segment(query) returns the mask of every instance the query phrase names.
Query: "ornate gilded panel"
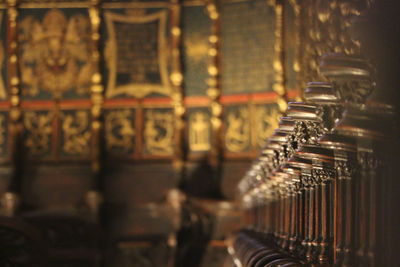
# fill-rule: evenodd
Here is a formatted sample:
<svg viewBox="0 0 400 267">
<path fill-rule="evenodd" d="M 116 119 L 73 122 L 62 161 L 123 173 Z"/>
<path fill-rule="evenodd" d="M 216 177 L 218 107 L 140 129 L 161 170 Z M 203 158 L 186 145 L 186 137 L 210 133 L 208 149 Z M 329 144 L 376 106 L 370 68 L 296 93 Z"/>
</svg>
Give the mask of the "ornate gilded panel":
<svg viewBox="0 0 400 267">
<path fill-rule="evenodd" d="M 129 97 L 142 98 L 148 96 L 156 95 L 169 96 L 171 88 L 169 80 L 168 67 L 167 23 L 168 15 L 167 11 L 162 9 L 156 9 L 151 11 L 144 9 L 125 9 L 124 11 L 120 10 L 107 10 L 104 14 L 106 26 L 106 32 L 107 38 L 104 52 L 106 61 L 107 81 L 106 98 L 125 97 Z"/>
<path fill-rule="evenodd" d="M 6 53 L 5 46 L 6 42 L 5 38 L 6 36 L 5 29 L 4 24 L 5 26 L 5 15 L 6 15 L 5 11 L 1 10 L 0 11 L 0 34 L 1 32 L 0 41 L 0 101 L 6 99 L 7 97 L 7 93 L 5 81 L 6 70 L 5 66 L 6 62 Z"/>
<path fill-rule="evenodd" d="M 90 129 L 90 123 L 91 119 L 89 110 L 63 110 L 60 117 L 61 135 L 61 156 L 85 156 L 89 155 L 90 151 L 90 138 L 91 134 Z"/>
<path fill-rule="evenodd" d="M 161 156 L 171 155 L 173 151 L 173 134 L 174 130 L 173 125 L 173 114 L 171 109 L 163 108 L 165 109 L 158 108 L 156 109 L 146 109 L 144 113 L 143 140 L 143 150 L 144 154 L 150 155 Z"/>
<path fill-rule="evenodd" d="M 221 53 L 222 51 L 222 92 L 225 94 L 231 94 L 249 92 L 259 92 L 270 91 L 274 82 L 274 71 L 273 67 L 274 53 L 274 43 L 275 39 L 274 34 L 274 9 L 267 5 L 266 1 L 258 0 L 253 1 L 248 1 L 232 3 L 224 3 L 222 6 L 222 24 L 221 28 L 222 40 Z"/>
<path fill-rule="evenodd" d="M 224 117 L 225 127 L 225 147 L 228 152 L 235 152 L 235 153 L 248 151 L 251 147 L 251 130 L 250 111 L 247 105 L 234 105 L 225 107 L 225 113 Z"/>
<path fill-rule="evenodd" d="M 7 143 L 8 136 L 8 114 L 5 112 L 0 112 L 0 158 L 1 158 L 7 155 L 8 149 L 7 150 L 8 142 Z"/>
<path fill-rule="evenodd" d="M 23 124 L 26 131 L 25 140 L 24 139 L 25 146 L 31 156 L 35 156 L 46 157 L 51 155 L 52 149 L 53 125 L 53 121 L 55 117 L 53 111 L 38 111 L 28 110 L 24 112 L 23 120 Z"/>
<path fill-rule="evenodd" d="M 254 115 L 252 116 L 254 119 L 253 126 L 256 144 L 257 149 L 264 146 L 267 138 L 271 136 L 276 128 L 278 128 L 278 119 L 280 115 L 277 104 L 264 104 L 262 105 L 255 105 L 254 110 Z"/>
<path fill-rule="evenodd" d="M 187 96 L 198 95 L 206 95 L 207 86 L 206 81 L 208 77 L 207 69 L 208 59 L 208 46 L 209 48 L 208 38 L 210 34 L 211 22 L 206 13 L 203 6 L 189 6 L 183 8 L 183 34 L 184 38 L 183 47 L 183 57 L 185 69 L 184 78 L 186 91 L 185 92 Z"/>
<path fill-rule="evenodd" d="M 128 155 L 133 153 L 135 149 L 135 138 L 136 134 L 135 123 L 135 109 L 123 108 L 125 109 L 112 109 L 105 111 L 105 135 L 107 151 L 113 154 L 119 154 Z"/>
<path fill-rule="evenodd" d="M 82 9 L 25 9 L 21 11 L 18 36 L 19 40 L 19 62 L 21 74 L 22 92 L 23 98 L 27 100 L 32 99 L 38 99 L 85 98 L 89 97 L 89 88 L 91 80 L 90 49 L 90 24 L 86 10 Z"/>
<path fill-rule="evenodd" d="M 188 136 L 189 148 L 191 152 L 200 152 L 209 151 L 211 147 L 211 142 L 210 138 L 211 134 L 211 115 L 208 108 L 193 108 L 188 110 Z"/>
</svg>

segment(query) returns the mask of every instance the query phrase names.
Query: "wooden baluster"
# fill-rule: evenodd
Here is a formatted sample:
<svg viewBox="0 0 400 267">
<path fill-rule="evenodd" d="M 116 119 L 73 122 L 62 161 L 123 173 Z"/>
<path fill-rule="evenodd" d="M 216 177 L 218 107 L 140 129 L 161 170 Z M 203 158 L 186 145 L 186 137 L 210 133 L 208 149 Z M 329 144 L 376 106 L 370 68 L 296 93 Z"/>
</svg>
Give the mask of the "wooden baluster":
<svg viewBox="0 0 400 267">
<path fill-rule="evenodd" d="M 321 264 L 327 264 L 331 262 L 331 252 L 330 254 L 332 238 L 331 236 L 332 218 L 332 210 L 333 194 L 332 190 L 333 186 L 332 181 L 333 180 L 327 179 L 321 183 L 321 189 L 321 234 L 320 249 L 318 257 L 318 262 Z"/>
<path fill-rule="evenodd" d="M 314 187 L 314 234 L 312 244 L 313 249 L 312 250 L 312 261 L 316 263 L 318 258 L 319 250 L 320 252 L 321 232 L 321 190 L 322 192 L 321 184 L 318 182 Z"/>
<path fill-rule="evenodd" d="M 379 169 L 382 171 L 379 160 L 371 171 L 371 174 L 369 186 L 369 193 L 370 193 L 368 198 L 370 203 L 370 220 L 368 234 L 369 232 L 369 243 L 366 256 L 367 256 L 368 260 L 370 266 L 376 266 L 375 254 L 377 238 L 376 234 L 377 230 L 377 206 L 379 205 L 377 193 L 378 191 L 377 174 Z"/>
<path fill-rule="evenodd" d="M 290 197 L 291 197 L 291 206 L 290 225 L 289 244 L 289 248 L 288 248 L 290 253 L 293 254 L 295 249 L 297 235 L 298 223 L 298 218 L 297 214 L 298 206 L 298 195 L 296 190 L 293 190 L 293 191 Z"/>
<path fill-rule="evenodd" d="M 302 250 L 301 255 L 306 259 L 307 259 L 306 255 L 308 246 L 309 244 L 309 234 L 310 230 L 309 226 L 310 216 L 310 188 L 307 184 L 304 189 L 304 195 L 303 193 L 304 199 L 303 206 L 304 210 L 303 219 L 304 217 L 303 227 L 303 231 Z"/>
<path fill-rule="evenodd" d="M 353 258 L 354 222 L 355 213 L 354 215 L 355 203 L 353 197 L 355 194 L 355 184 L 351 177 L 346 177 L 344 181 L 344 201 L 345 211 L 344 215 L 345 215 L 343 219 L 345 223 L 344 229 L 345 229 L 344 235 L 343 258 L 342 266 L 352 266 L 353 262 Z"/>
<path fill-rule="evenodd" d="M 314 228 L 315 222 L 315 190 L 316 192 L 315 187 L 316 186 L 312 185 L 309 187 L 309 191 L 308 204 L 309 205 L 308 212 L 308 238 L 307 247 L 306 258 L 309 263 L 313 263 L 313 245 L 312 243 L 314 239 L 315 231 L 315 226 Z"/>
<path fill-rule="evenodd" d="M 358 153 L 360 168 L 360 174 L 357 178 L 356 185 L 358 194 L 354 196 L 356 197 L 355 201 L 357 205 L 356 209 L 356 218 L 358 222 L 357 232 L 355 234 L 355 239 L 356 241 L 354 245 L 355 253 L 356 265 L 363 266 L 367 266 L 366 257 L 365 253 L 368 246 L 367 241 L 368 243 L 368 235 L 367 231 L 369 230 L 368 226 L 369 200 L 367 197 L 369 195 L 368 191 L 369 183 L 369 168 L 366 161 L 369 153 L 363 152 Z"/>
</svg>

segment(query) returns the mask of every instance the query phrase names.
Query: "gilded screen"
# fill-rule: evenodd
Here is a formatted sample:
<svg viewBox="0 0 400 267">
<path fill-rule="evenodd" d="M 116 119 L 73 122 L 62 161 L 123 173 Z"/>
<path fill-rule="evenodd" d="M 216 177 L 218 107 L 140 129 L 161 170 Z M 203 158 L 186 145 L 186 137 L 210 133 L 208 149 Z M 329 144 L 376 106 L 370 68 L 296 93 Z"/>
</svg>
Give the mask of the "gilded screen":
<svg viewBox="0 0 400 267">
<path fill-rule="evenodd" d="M 37 9 L 33 10 L 24 10 L 21 12 L 18 37 L 19 41 L 19 62 L 21 75 L 22 89 L 22 95 L 24 99 L 44 99 L 79 98 L 88 97 L 91 78 L 90 51 L 89 43 L 90 33 L 90 24 L 85 10 L 44 9 Z"/>
<path fill-rule="evenodd" d="M 108 38 L 105 47 L 105 54 L 107 73 L 108 71 L 106 96 L 109 98 L 118 97 L 130 97 L 141 98 L 152 94 L 169 96 L 170 90 L 167 61 L 168 52 L 166 40 L 167 11 L 163 10 L 147 14 L 145 9 L 133 10 L 125 10 L 126 13 L 117 13 L 109 11 L 105 11 L 105 18 L 107 34 Z"/>
<path fill-rule="evenodd" d="M 249 1 L 233 3 L 226 3 L 222 5 L 222 25 L 221 29 L 222 39 L 222 92 L 225 94 L 270 91 L 274 82 L 274 72 L 273 68 L 274 50 L 274 9 L 268 6 L 266 1 L 258 0 L 254 1 Z"/>
</svg>

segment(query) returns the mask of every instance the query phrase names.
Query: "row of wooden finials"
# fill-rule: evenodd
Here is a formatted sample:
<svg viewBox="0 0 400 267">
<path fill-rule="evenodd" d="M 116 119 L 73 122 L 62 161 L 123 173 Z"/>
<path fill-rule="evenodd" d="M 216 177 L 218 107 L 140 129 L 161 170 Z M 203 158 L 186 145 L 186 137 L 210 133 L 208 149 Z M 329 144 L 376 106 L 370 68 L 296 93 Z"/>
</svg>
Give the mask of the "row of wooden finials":
<svg viewBox="0 0 400 267">
<path fill-rule="evenodd" d="M 347 56 L 339 54 L 329 54 L 322 57 L 319 69 L 328 82 L 310 82 L 304 92 L 304 102 L 289 103 L 286 115 L 280 118 L 279 127 L 267 141 L 259 156 L 240 183 L 239 187 L 246 215 L 246 228 L 236 235 L 229 250 L 238 266 L 384 266 L 384 254 L 379 249 L 384 241 L 380 239 L 379 229 L 382 229 L 382 193 L 385 189 L 383 181 L 391 176 L 390 160 L 388 150 L 393 139 L 394 126 L 393 121 L 394 112 L 392 106 L 377 104 L 372 94 L 374 87 L 372 66 L 364 59 L 357 56 Z"/>
</svg>

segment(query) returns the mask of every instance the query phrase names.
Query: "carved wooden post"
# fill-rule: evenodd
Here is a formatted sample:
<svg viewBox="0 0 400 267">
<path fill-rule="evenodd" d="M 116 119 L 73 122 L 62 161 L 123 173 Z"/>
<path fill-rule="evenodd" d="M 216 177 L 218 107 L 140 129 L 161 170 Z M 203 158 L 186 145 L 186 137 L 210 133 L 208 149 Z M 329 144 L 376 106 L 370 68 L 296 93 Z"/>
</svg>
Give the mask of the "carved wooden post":
<svg viewBox="0 0 400 267">
<path fill-rule="evenodd" d="M 20 107 L 20 78 L 18 66 L 18 39 L 17 35 L 18 27 L 18 0 L 7 0 L 7 62 L 8 82 L 9 94 L 11 107 L 9 112 L 10 120 L 9 124 L 10 144 L 11 149 L 10 154 L 12 171 L 9 187 L 5 193 L 1 198 L 1 209 L 4 216 L 14 216 L 19 206 L 21 189 L 21 171 L 22 165 L 20 167 L 21 157 L 22 127 L 22 113 Z"/>
<path fill-rule="evenodd" d="M 182 41 L 181 18 L 181 2 L 178 0 L 171 0 L 170 4 L 171 22 L 171 47 L 172 45 L 171 72 L 170 78 L 172 85 L 172 93 L 171 97 L 174 110 L 174 152 L 173 165 L 176 173 L 180 179 L 184 178 L 185 163 L 187 155 L 185 137 L 185 119 L 186 109 L 184 105 L 184 91 L 182 86 L 183 82 L 182 66 L 181 61 L 181 45 Z"/>
<path fill-rule="evenodd" d="M 104 136 L 103 133 L 104 127 L 102 117 L 102 113 L 104 98 L 104 87 L 102 83 L 102 78 L 100 66 L 100 52 L 99 50 L 101 17 L 100 14 L 100 0 L 90 0 L 89 13 L 91 25 L 91 64 L 92 68 L 91 89 L 91 114 L 92 118 L 91 127 L 91 164 L 93 177 L 91 190 L 86 193 L 86 204 L 91 212 L 89 220 L 96 222 L 99 218 L 99 209 L 102 201 L 101 184 L 103 150 L 103 140 Z"/>
<path fill-rule="evenodd" d="M 209 46 L 208 53 L 209 57 L 208 70 L 209 77 L 207 80 L 208 89 L 207 90 L 207 94 L 211 101 L 210 105 L 211 113 L 211 128 L 212 130 L 211 147 L 209 158 L 210 163 L 217 171 L 218 176 L 222 167 L 223 147 L 222 124 L 222 116 L 223 108 L 220 102 L 221 93 L 220 78 L 220 32 L 221 22 L 218 2 L 214 0 L 210 0 L 206 2 L 206 8 L 208 15 L 211 20 L 211 33 L 209 37 Z"/>
</svg>

